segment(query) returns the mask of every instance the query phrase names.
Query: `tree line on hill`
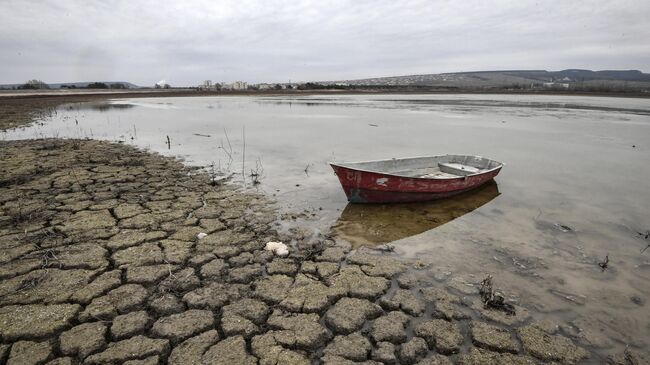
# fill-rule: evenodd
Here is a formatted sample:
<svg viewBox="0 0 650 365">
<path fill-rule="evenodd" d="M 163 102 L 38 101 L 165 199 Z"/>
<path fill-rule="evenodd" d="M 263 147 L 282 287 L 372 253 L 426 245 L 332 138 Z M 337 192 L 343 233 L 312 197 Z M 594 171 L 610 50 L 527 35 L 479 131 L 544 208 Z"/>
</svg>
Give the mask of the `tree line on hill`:
<svg viewBox="0 0 650 365">
<path fill-rule="evenodd" d="M 49 85 L 40 80 L 33 79 L 28 81 L 22 85 L 18 86 L 17 89 L 22 89 L 26 90 L 31 89 L 35 90 L 38 89 L 50 89 Z"/>
<path fill-rule="evenodd" d="M 127 86 L 121 83 L 112 83 L 108 84 L 103 82 L 93 82 L 85 86 L 69 85 L 64 84 L 60 86 L 60 88 L 73 89 L 79 88 L 84 89 L 127 89 Z"/>
<path fill-rule="evenodd" d="M 60 85 L 60 88 L 65 89 L 126 89 L 128 88 L 125 84 L 121 83 L 111 83 L 97 82 L 93 82 L 85 85 L 69 84 L 71 85 L 64 84 Z M 51 89 L 50 85 L 49 85 L 41 80 L 34 79 L 28 81 L 21 85 L 14 87 L 14 89 L 21 90 L 40 90 Z"/>
</svg>

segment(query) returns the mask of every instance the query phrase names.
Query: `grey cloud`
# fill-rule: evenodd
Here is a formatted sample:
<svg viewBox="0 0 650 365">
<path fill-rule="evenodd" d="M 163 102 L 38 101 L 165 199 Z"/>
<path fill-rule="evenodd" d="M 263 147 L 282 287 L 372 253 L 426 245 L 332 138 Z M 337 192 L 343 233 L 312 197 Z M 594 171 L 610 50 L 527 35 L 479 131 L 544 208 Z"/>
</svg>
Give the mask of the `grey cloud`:
<svg viewBox="0 0 650 365">
<path fill-rule="evenodd" d="M 0 0 L 0 63 L 0 83 L 18 83 L 35 77 L 51 82 L 117 79 L 147 85 L 164 78 L 175 85 L 194 85 L 207 78 L 216 81 L 247 80 L 253 82 L 297 80 L 331 80 L 407 74 L 496 69 L 561 69 L 575 67 L 598 69 L 647 69 L 650 59 L 650 30 L 645 19 L 650 12 L 650 2 L 643 0 L 613 1 L 427 1 L 345 0 L 323 1 L 140 1 Z"/>
</svg>

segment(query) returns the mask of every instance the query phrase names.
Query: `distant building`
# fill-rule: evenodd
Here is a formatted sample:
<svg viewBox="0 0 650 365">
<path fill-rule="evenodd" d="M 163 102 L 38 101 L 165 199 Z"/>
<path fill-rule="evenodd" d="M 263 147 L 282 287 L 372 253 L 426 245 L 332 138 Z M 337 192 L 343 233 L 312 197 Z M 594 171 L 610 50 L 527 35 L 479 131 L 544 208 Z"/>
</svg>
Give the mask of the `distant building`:
<svg viewBox="0 0 650 365">
<path fill-rule="evenodd" d="M 260 83 L 262 84 L 258 84 L 257 86 L 259 90 L 268 90 L 273 89 L 273 86 L 275 85 L 264 83 Z"/>
<path fill-rule="evenodd" d="M 249 87 L 248 86 L 247 82 L 241 81 L 235 81 L 232 85 L 232 89 L 235 90 L 245 90 Z"/>
<path fill-rule="evenodd" d="M 568 89 L 570 86 L 570 84 L 568 83 L 547 82 L 546 82 L 542 84 L 543 87 L 548 88 L 563 88 Z"/>
<path fill-rule="evenodd" d="M 276 84 L 279 85 L 281 89 L 296 89 L 298 88 L 298 84 L 284 83 L 282 84 Z M 277 87 L 276 88 L 277 90 Z"/>
</svg>

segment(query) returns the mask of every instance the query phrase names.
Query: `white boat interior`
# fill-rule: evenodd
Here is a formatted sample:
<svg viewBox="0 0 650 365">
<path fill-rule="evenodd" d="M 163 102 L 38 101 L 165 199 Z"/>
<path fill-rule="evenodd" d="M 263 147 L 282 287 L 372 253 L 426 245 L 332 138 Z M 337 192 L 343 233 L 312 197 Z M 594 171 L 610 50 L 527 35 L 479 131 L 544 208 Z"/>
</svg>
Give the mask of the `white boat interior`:
<svg viewBox="0 0 650 365">
<path fill-rule="evenodd" d="M 351 162 L 331 163 L 334 165 L 362 171 L 381 173 L 404 177 L 419 178 L 432 178 L 436 179 L 447 178 L 455 178 L 474 175 L 484 173 L 502 167 L 503 163 L 482 157 L 478 156 L 464 155 L 444 155 L 440 156 L 436 156 L 405 158 L 400 158 L 384 160 L 357 162 Z"/>
</svg>

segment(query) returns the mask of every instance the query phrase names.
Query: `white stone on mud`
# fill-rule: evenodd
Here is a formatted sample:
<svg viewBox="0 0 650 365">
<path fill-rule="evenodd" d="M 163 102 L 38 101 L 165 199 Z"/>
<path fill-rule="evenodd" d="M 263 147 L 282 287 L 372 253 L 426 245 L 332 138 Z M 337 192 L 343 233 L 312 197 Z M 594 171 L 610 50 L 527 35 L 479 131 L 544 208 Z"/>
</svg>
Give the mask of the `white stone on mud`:
<svg viewBox="0 0 650 365">
<path fill-rule="evenodd" d="M 197 234 L 197 239 L 199 239 L 199 240 L 204 238 L 208 235 L 206 234 L 207 233 L 201 232 Z"/>
<path fill-rule="evenodd" d="M 281 242 L 280 242 L 271 241 L 266 243 L 265 250 L 270 251 L 272 251 L 275 255 L 283 257 L 288 255 L 289 254 L 288 247 L 287 245 Z"/>
</svg>

